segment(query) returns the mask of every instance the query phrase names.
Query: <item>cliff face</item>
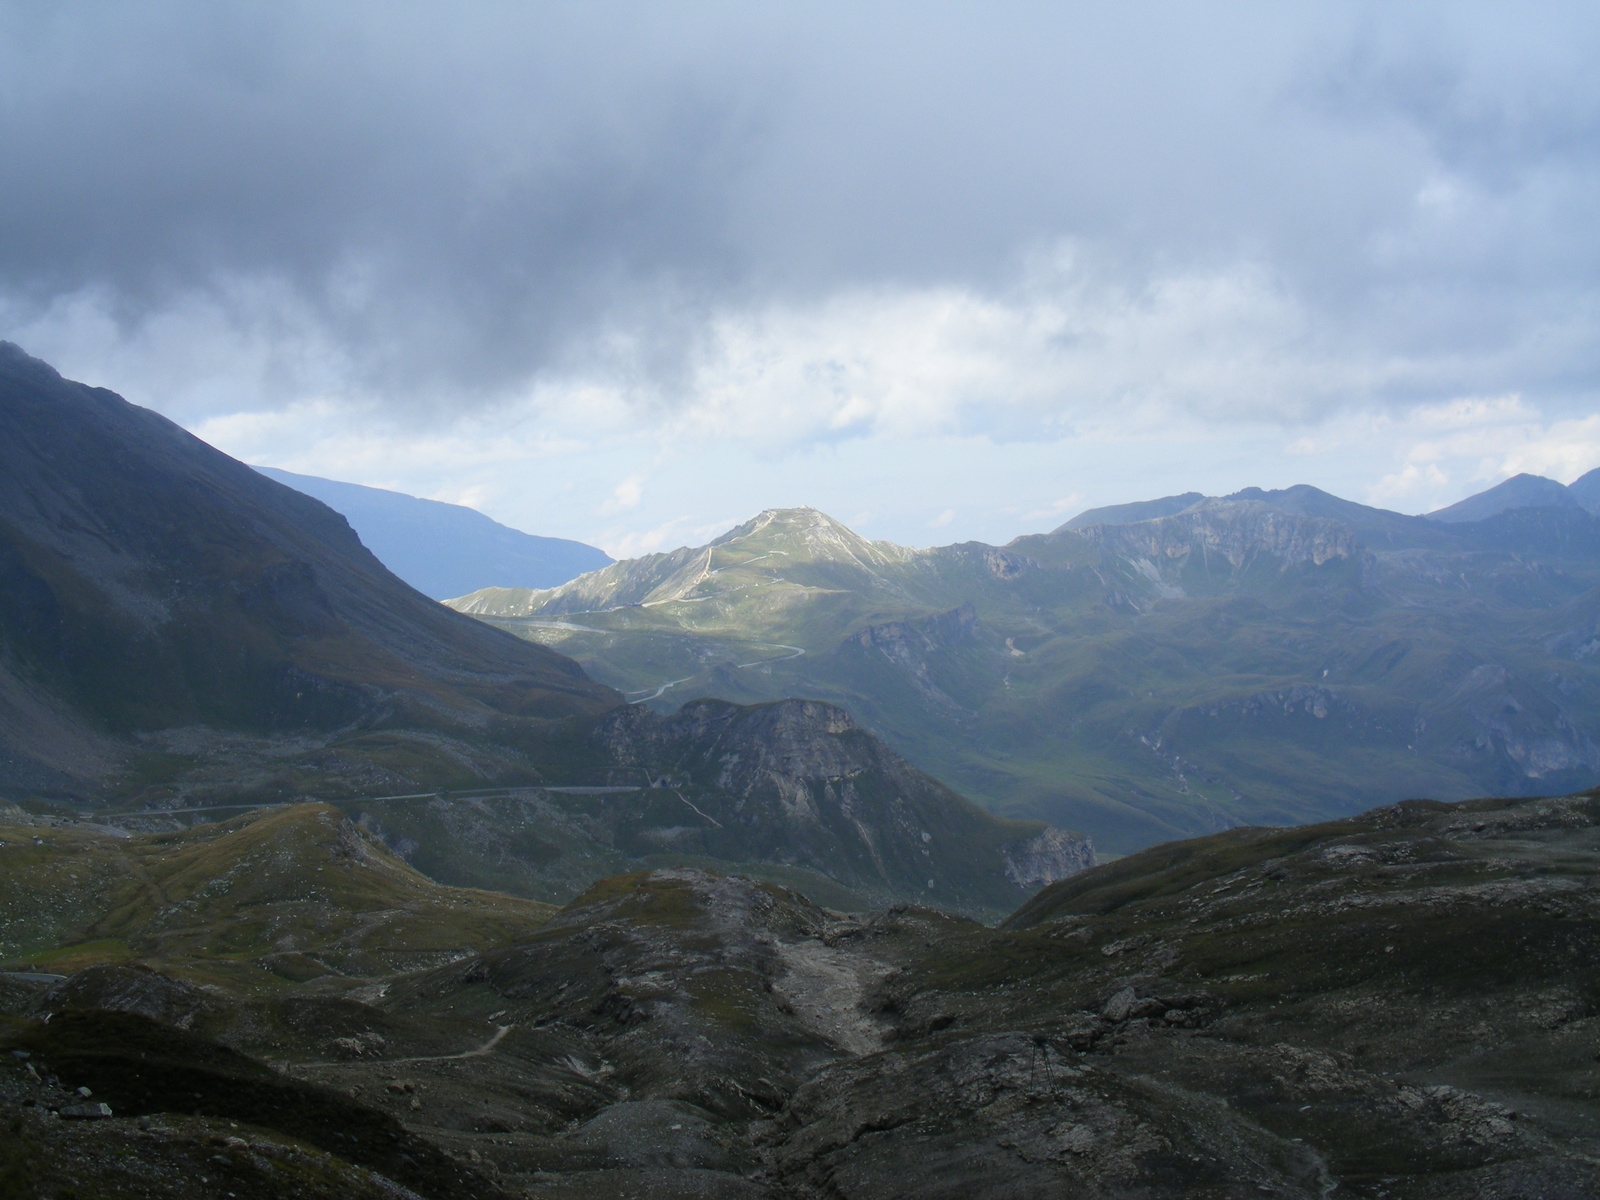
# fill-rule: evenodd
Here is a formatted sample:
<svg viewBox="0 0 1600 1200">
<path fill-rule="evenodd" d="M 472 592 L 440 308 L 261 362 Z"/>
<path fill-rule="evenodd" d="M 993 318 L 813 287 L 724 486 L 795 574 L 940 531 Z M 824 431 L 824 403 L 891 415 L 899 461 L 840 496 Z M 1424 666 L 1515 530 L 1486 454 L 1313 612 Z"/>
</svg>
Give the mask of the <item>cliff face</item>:
<svg viewBox="0 0 1600 1200">
<path fill-rule="evenodd" d="M 872 667 L 887 663 L 914 689 L 924 703 L 958 716 L 964 707 L 940 684 L 938 666 L 948 652 L 978 639 L 979 625 L 975 607 L 969 602 L 954 609 L 922 618 L 882 623 L 865 627 L 844 641 L 838 649 L 839 657 Z"/>
<path fill-rule="evenodd" d="M 1007 850 L 1003 856 L 1005 873 L 1014 883 L 1023 888 L 1045 885 L 1060 881 L 1097 865 L 1092 840 L 1052 827 L 1048 827 L 1027 843 Z"/>
<path fill-rule="evenodd" d="M 1130 559 L 1143 559 L 1181 569 L 1195 555 L 1209 564 L 1211 559 L 1220 559 L 1234 569 L 1243 569 L 1262 556 L 1273 556 L 1283 568 L 1306 563 L 1318 566 L 1335 559 L 1351 559 L 1360 553 L 1355 531 L 1338 521 L 1292 513 L 1262 502 L 1218 500 L 1198 504 L 1178 514 L 1125 525 L 1092 525 L 1075 530 L 1077 536 L 1108 553 Z"/>
<path fill-rule="evenodd" d="M 840 707 L 814 701 L 792 700 L 746 707 L 702 699 L 665 718 L 638 706 L 609 713 L 596 724 L 594 738 L 618 770 L 618 780 L 642 777 L 681 799 L 685 829 L 677 848 L 699 847 L 717 857 L 796 866 L 816 871 L 867 894 L 891 897 L 914 895 L 968 911 L 1000 910 L 1013 897 L 1093 863 L 1093 850 L 1085 838 L 1035 822 L 1012 821 L 990 815 L 915 768 L 861 728 Z"/>
</svg>

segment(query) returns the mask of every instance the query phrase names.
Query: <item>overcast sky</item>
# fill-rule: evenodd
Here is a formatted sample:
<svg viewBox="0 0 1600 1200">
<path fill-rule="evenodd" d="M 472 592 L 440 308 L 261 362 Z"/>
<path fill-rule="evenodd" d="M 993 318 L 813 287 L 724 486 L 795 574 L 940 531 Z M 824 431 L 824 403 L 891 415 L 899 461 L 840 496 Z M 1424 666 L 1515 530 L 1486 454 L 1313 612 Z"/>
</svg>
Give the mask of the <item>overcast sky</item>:
<svg viewBox="0 0 1600 1200">
<path fill-rule="evenodd" d="M 1184 491 L 1312 483 L 1357 500 L 1424 512 L 1526 469 L 1567 481 L 1600 463 L 1600 9 L 1589 4 L 646 4 L 10 3 L 0 8 L 0 334 L 77 377 L 159 410 L 243 460 L 471 504 L 518 528 L 592 541 L 619 555 L 697 542 L 764 507 L 812 503 L 875 537 L 925 544 L 1047 530 L 1082 508 Z"/>
</svg>

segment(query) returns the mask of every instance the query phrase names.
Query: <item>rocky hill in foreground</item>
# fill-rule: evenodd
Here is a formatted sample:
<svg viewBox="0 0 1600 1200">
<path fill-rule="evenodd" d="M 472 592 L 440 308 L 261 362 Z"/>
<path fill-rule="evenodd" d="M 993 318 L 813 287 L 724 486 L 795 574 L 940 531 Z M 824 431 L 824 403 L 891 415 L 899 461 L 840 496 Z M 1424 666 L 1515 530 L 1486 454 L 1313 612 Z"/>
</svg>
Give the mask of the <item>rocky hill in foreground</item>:
<svg viewBox="0 0 1600 1200">
<path fill-rule="evenodd" d="M 341 983 L 336 977 L 230 1000 L 136 968 L 96 968 L 60 982 L 0 982 L 11 1016 L 0 1061 L 0 1164 L 43 1195 L 75 1178 L 107 1195 L 271 1194 L 298 1178 L 308 1195 L 379 1195 L 391 1179 L 421 1195 L 715 1197 L 763 1200 L 1104 1196 L 1230 1200 L 1251 1196 L 1480 1200 L 1592 1196 L 1600 1186 L 1597 953 L 1600 949 L 1600 794 L 1564 798 L 1402 803 L 1322 826 L 1238 830 L 1155 848 L 1050 886 L 997 930 L 914 905 L 846 916 L 773 885 L 686 868 L 610 878 L 514 941 L 417 973 Z M 84 1102 L 79 1085 L 113 1113 L 90 1125 L 44 1113 Z"/>
<path fill-rule="evenodd" d="M 741 703 L 798 695 L 837 702 L 914 763 L 999 812 L 1086 831 L 1113 853 L 1241 823 L 1303 823 L 1421 794 L 1448 798 L 1573 790 L 1600 783 L 1600 520 L 1588 507 L 1597 475 L 1574 483 L 1510 481 L 1441 520 L 1377 510 L 1305 486 L 1208 498 L 1193 493 L 1082 514 L 1059 529 L 996 547 L 973 543 L 919 550 L 867 541 L 815 509 L 768 511 L 705 546 L 618 563 L 546 592 L 492 588 L 450 602 L 459 610 L 572 656 L 631 698 L 663 709 L 705 694 Z"/>
</svg>

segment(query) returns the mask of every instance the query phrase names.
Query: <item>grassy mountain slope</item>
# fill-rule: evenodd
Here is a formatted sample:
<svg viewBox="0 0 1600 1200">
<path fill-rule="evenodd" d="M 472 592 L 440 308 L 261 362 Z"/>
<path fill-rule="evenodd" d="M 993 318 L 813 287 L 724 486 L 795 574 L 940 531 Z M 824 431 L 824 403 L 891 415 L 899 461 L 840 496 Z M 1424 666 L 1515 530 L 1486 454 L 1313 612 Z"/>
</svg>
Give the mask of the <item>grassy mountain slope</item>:
<svg viewBox="0 0 1600 1200">
<path fill-rule="evenodd" d="M 916 551 L 864 542 L 813 509 L 765 514 L 707 547 L 618 564 L 549 592 L 481 592 L 451 604 L 529 639 L 561 648 L 604 682 L 660 708 L 700 694 L 748 703 L 793 694 L 839 702 L 916 764 L 1002 812 L 1089 832 L 1101 847 L 1122 853 L 1164 839 L 1248 822 L 1303 823 L 1410 796 L 1561 792 L 1600 778 L 1600 521 L 1577 505 L 1512 508 L 1484 521 L 1446 523 L 1367 508 L 1307 487 L 1190 502 L 1153 519 L 1069 525 L 1001 548 L 970 544 Z"/>
<path fill-rule="evenodd" d="M 375 976 L 437 964 L 504 941 L 541 924 L 553 910 L 549 905 L 502 894 L 442 886 L 418 873 L 328 805 L 294 805 L 187 831 L 131 835 L 83 825 L 0 824 L 0 961 L 48 971 L 135 960 L 202 980 L 219 980 L 246 990 L 322 976 Z"/>
<path fill-rule="evenodd" d="M 0 787 L 94 795 L 137 787 L 141 777 L 182 768 L 183 747 L 140 743 L 141 736 L 178 727 L 241 735 L 308 736 L 381 728 L 461 731 L 502 718 L 560 718 L 603 711 L 619 699 L 561 655 L 505 637 L 443 609 L 395 578 L 360 543 L 343 518 L 315 500 L 265 478 L 164 420 L 105 391 L 70 382 L 10 344 L 0 345 L 0 739 Z M 449 760 L 436 744 L 413 737 L 416 754 Z M 348 757 L 363 758 L 363 746 L 351 744 Z"/>
</svg>

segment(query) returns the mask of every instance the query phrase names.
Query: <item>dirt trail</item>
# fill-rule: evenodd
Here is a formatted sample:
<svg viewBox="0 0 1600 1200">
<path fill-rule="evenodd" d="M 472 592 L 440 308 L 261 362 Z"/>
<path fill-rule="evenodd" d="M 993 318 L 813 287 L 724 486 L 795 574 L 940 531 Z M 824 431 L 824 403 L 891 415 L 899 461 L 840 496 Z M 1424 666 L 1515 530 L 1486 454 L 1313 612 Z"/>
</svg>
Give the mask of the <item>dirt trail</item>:
<svg viewBox="0 0 1600 1200">
<path fill-rule="evenodd" d="M 894 969 L 885 963 L 816 941 L 777 945 L 776 950 L 787 968 L 773 988 L 787 1000 L 800 1022 L 844 1051 L 858 1055 L 880 1050 L 889 1024 L 864 1010 L 860 1004 L 869 989 Z"/>
<path fill-rule="evenodd" d="M 474 1049 L 452 1054 L 420 1056 L 392 1059 L 371 1059 L 364 1062 L 386 1067 L 430 1062 L 453 1061 L 487 1056 L 509 1032 L 514 1029 L 515 1025 L 497 1026 L 497 1032 L 482 1045 Z M 349 1060 L 293 1063 L 288 1065 L 295 1070 L 301 1070 L 321 1068 L 340 1068 L 362 1065 L 356 1060 Z"/>
</svg>

